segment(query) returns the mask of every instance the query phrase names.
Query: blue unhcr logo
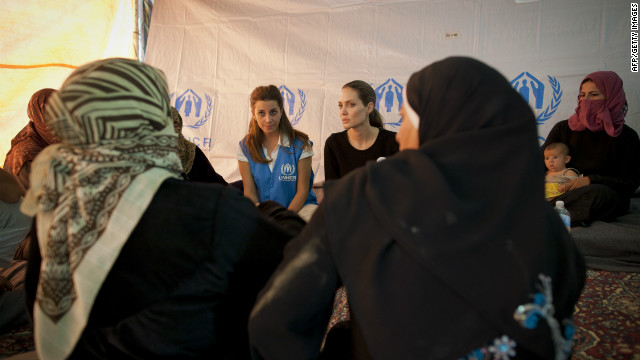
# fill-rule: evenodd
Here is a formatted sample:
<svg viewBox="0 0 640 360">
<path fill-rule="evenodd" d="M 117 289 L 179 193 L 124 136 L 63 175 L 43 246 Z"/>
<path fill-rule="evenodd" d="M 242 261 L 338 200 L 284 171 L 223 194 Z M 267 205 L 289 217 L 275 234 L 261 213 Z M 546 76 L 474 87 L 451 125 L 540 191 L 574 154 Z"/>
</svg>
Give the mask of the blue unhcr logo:
<svg viewBox="0 0 640 360">
<path fill-rule="evenodd" d="M 546 88 L 544 83 L 539 80 L 528 72 L 522 72 L 510 82 L 511 86 L 519 93 L 526 102 L 536 109 L 537 116 L 536 121 L 538 125 L 544 124 L 557 110 L 561 102 L 562 92 L 560 84 L 555 77 L 548 76 L 548 81 L 553 93 L 551 97 L 550 104 L 542 111 L 545 100 L 545 93 L 548 89 Z"/>
<path fill-rule="evenodd" d="M 204 94 L 205 105 L 201 96 L 191 89 L 188 89 L 175 99 L 175 102 L 174 106 L 182 116 L 184 127 L 197 129 L 206 123 L 211 116 L 212 108 L 212 99 L 208 94 Z M 170 97 L 172 101 L 175 93 L 171 93 Z M 203 110 L 203 105 L 204 105 L 204 113 Z"/>
<path fill-rule="evenodd" d="M 385 124 L 395 127 L 401 125 L 401 120 L 399 117 L 399 113 L 402 103 L 402 96 L 403 86 L 398 83 L 395 79 L 389 78 L 375 89 L 377 101 L 376 102 L 376 109 L 382 114 L 384 119 L 394 118 L 394 117 L 399 119 L 395 122 L 386 122 Z"/>
<path fill-rule="evenodd" d="M 305 93 L 301 89 L 297 89 L 297 93 L 300 101 L 299 104 L 296 104 L 296 97 L 294 93 L 287 87 L 284 84 L 279 87 L 283 100 L 283 104 L 284 110 L 288 117 L 290 121 L 292 126 L 298 124 L 307 106 L 306 97 Z"/>
</svg>

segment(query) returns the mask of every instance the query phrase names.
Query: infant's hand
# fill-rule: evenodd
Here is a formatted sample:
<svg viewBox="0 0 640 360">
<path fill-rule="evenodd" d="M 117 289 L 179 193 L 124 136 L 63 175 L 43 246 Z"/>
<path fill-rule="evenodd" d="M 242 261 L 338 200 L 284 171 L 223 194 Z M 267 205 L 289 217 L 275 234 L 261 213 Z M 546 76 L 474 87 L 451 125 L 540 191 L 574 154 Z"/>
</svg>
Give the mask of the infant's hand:
<svg viewBox="0 0 640 360">
<path fill-rule="evenodd" d="M 583 176 L 585 177 L 579 177 L 575 179 L 571 180 L 567 183 L 559 187 L 558 190 L 563 193 L 582 187 L 590 184 L 590 180 L 588 176 Z"/>
</svg>

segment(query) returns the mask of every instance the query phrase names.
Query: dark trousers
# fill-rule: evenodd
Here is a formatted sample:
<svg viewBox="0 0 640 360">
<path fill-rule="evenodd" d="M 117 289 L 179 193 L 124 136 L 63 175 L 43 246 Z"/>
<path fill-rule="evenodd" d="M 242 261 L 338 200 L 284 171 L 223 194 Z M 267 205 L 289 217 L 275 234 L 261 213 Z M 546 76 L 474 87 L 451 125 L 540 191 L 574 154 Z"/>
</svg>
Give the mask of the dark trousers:
<svg viewBox="0 0 640 360">
<path fill-rule="evenodd" d="M 572 225 L 581 225 L 598 220 L 608 222 L 614 221 L 618 217 L 628 213 L 630 202 L 629 198 L 620 194 L 608 186 L 599 184 L 592 184 L 567 192 L 551 200 L 552 205 L 559 200 L 564 201 L 565 207 L 570 213 Z"/>
</svg>

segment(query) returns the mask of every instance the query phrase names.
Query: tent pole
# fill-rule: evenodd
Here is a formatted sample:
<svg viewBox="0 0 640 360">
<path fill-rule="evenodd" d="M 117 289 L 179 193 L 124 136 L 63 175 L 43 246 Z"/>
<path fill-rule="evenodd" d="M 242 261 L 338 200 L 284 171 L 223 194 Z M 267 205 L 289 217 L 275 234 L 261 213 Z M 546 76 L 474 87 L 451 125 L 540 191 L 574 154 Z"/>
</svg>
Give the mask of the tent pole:
<svg viewBox="0 0 640 360">
<path fill-rule="evenodd" d="M 137 27 L 137 37 L 136 41 L 137 45 L 137 54 L 138 60 L 142 62 L 144 59 L 144 33 L 143 35 L 144 29 L 144 0 L 136 0 L 137 4 L 136 18 L 137 22 L 136 29 Z"/>
</svg>

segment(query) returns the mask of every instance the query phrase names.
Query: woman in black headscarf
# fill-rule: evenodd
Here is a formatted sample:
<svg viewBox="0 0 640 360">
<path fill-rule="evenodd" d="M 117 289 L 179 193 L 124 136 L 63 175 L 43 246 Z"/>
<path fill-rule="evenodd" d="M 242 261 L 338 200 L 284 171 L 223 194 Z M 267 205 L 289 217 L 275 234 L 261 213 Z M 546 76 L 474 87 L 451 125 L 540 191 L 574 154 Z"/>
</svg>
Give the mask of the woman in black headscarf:
<svg viewBox="0 0 640 360">
<path fill-rule="evenodd" d="M 302 233 L 285 248 L 285 258 L 257 300 L 250 319 L 250 336 L 254 358 L 279 359 L 317 358 L 330 313 L 334 290 L 343 284 L 348 289 L 351 308 L 351 358 L 442 359 L 481 357 L 485 359 L 532 358 L 564 358 L 571 352 L 572 313 L 584 281 L 584 263 L 558 217 L 544 200 L 544 178 L 540 167 L 535 121 L 531 110 L 498 72 L 477 60 L 458 57 L 437 62 L 412 75 L 406 87 L 403 124 L 397 138 L 402 151 L 384 162 L 369 164 L 325 188 L 326 199 Z"/>
</svg>

